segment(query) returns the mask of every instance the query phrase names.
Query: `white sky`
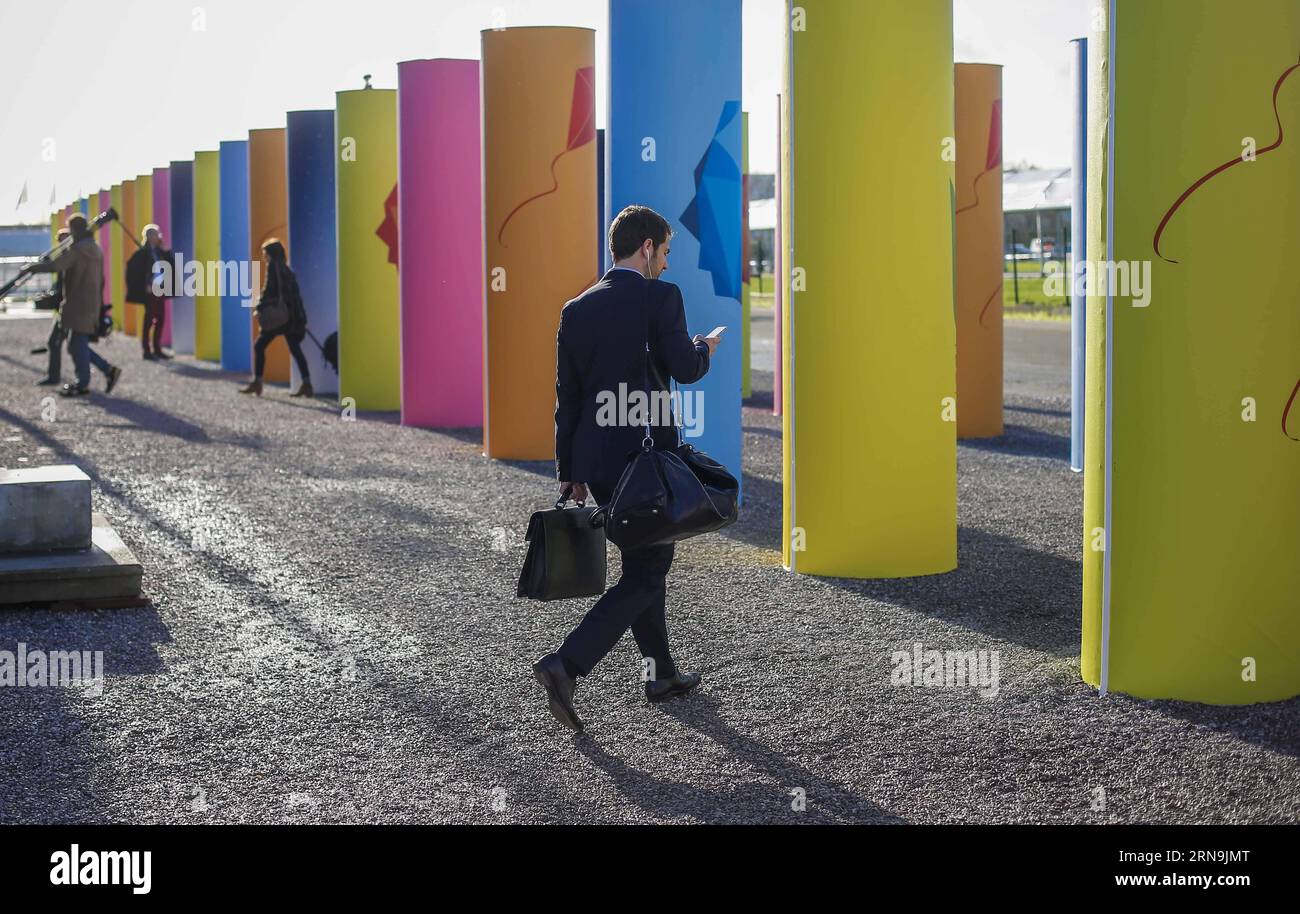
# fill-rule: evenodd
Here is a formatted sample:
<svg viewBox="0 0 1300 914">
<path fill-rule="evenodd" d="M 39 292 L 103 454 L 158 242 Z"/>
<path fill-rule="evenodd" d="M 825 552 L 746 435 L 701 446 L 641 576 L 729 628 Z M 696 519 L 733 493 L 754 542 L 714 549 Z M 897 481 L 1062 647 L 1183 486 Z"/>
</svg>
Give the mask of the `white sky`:
<svg viewBox="0 0 1300 914">
<path fill-rule="evenodd" d="M 97 0 L 0 0 L 0 33 L 6 42 L 0 65 L 3 106 L 0 117 L 0 223 L 47 223 L 52 187 L 57 205 L 230 139 L 245 138 L 249 128 L 283 125 L 286 110 L 333 107 L 335 90 L 361 87 L 366 72 L 380 88 L 396 86 L 396 61 L 424 57 L 479 57 L 479 30 L 501 25 L 572 25 L 596 28 L 597 99 L 603 98 L 608 63 L 606 50 L 607 0 Z M 1085 34 L 1087 0 L 955 0 L 955 60 L 1004 64 L 1004 160 L 1054 166 L 1069 165 L 1070 132 L 1069 39 Z M 783 0 L 744 0 L 743 105 L 751 114 L 750 166 L 752 172 L 772 172 L 776 158 L 775 97 L 780 85 Z M 14 208 L 25 182 L 29 203 Z M 598 126 L 605 126 L 604 105 L 597 105 Z M 204 31 L 194 29 L 198 15 L 206 18 Z"/>
</svg>

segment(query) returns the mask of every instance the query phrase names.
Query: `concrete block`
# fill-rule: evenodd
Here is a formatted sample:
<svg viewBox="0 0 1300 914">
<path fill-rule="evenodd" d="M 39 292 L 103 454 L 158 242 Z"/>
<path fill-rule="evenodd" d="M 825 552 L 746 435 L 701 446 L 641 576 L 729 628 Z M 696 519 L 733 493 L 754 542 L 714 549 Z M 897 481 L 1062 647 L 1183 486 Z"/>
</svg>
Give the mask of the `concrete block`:
<svg viewBox="0 0 1300 914">
<path fill-rule="evenodd" d="M 0 469 L 0 553 L 33 552 L 89 548 L 92 540 L 91 502 L 91 483 L 85 473 L 73 465 L 52 465 L 19 469 Z"/>
<path fill-rule="evenodd" d="M 0 555 L 0 604 L 21 605 L 51 601 L 86 601 L 140 596 L 142 584 L 142 566 L 101 513 L 93 516 L 93 542 L 88 550 Z"/>
</svg>

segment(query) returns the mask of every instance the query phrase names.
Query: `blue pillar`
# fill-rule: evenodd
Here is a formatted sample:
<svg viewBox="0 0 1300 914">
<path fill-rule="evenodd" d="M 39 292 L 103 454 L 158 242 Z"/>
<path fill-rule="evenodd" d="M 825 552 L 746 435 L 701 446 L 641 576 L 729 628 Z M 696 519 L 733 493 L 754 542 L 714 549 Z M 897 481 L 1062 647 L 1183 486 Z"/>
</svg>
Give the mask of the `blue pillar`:
<svg viewBox="0 0 1300 914">
<path fill-rule="evenodd" d="M 169 166 L 170 236 L 168 243 L 176 256 L 180 257 L 182 263 L 186 263 L 194 257 L 194 238 L 193 161 L 172 161 Z M 195 350 L 195 303 L 193 297 L 179 296 L 172 300 L 172 349 L 180 354 L 193 354 Z"/>
<path fill-rule="evenodd" d="M 336 207 L 334 135 L 334 110 L 296 110 L 288 113 L 286 139 L 288 214 L 291 264 L 297 277 L 308 316 L 308 330 L 322 346 L 338 331 Z M 309 339 L 302 345 L 316 393 L 338 393 L 338 371 L 324 359 L 321 347 Z M 296 365 L 291 365 L 292 383 L 296 387 L 301 381 Z"/>
<path fill-rule="evenodd" d="M 741 109 L 741 0 L 609 0 L 610 63 L 606 223 L 628 204 L 645 204 L 662 214 L 674 228 L 668 270 L 661 278 L 681 287 L 690 334 L 706 333 L 720 324 L 728 327 L 705 378 L 681 391 L 693 399 L 698 434 L 688 433 L 685 440 L 724 464 L 738 478 L 742 477 L 741 385 L 742 346 L 741 305 L 742 126 Z"/>
<path fill-rule="evenodd" d="M 238 279 L 241 271 L 231 269 L 247 264 L 250 248 L 248 197 L 249 190 L 248 145 L 246 140 L 220 142 L 220 244 L 221 258 L 225 265 L 226 285 L 221 301 L 221 362 L 223 370 L 252 372 L 251 309 L 247 307 L 237 282 L 232 285 L 231 278 Z M 252 289 L 253 305 L 261 291 Z M 262 279 L 260 263 L 257 267 L 259 287 Z M 250 264 L 242 269 L 252 269 Z"/>
</svg>

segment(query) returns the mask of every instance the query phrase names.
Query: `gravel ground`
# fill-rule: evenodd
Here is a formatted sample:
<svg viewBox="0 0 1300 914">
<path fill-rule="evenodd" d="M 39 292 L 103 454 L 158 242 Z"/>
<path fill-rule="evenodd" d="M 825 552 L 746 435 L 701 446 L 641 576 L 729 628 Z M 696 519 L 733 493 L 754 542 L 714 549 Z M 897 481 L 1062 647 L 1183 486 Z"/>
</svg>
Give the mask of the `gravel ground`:
<svg viewBox="0 0 1300 914">
<path fill-rule="evenodd" d="M 1068 471 L 1068 329 L 1049 322 L 1008 323 L 1006 437 L 959 448 L 960 570 L 913 580 L 859 581 L 792 576 L 780 568 L 780 422 L 770 415 L 771 373 L 759 371 L 745 412 L 747 504 L 738 526 L 682 545 L 670 579 L 670 623 L 679 662 L 706 677 L 699 695 L 656 707 L 641 699 L 638 656 L 629 636 L 578 689 L 589 735 L 575 738 L 554 723 L 528 667 L 559 642 L 590 601 L 533 604 L 513 598 L 528 513 L 554 498 L 549 464 L 484 460 L 478 432 L 403 429 L 390 414 L 343 421 L 329 401 L 293 402 L 279 386 L 258 401 L 235 395 L 236 378 L 184 357 L 166 365 L 140 362 L 135 341 L 117 336 L 100 349 L 127 369 L 116 395 L 59 402 L 55 422 L 41 420 L 40 358 L 27 355 L 48 330 L 44 320 L 0 320 L 0 466 L 76 462 L 93 478 L 95 501 L 143 563 L 151 608 L 107 611 L 0 610 L 0 648 L 103 650 L 108 677 L 101 697 L 70 689 L 0 688 L 0 822 L 1293 822 L 1300 818 L 1300 701 L 1233 709 L 1098 696 L 1078 677 L 1081 477 Z M 929 649 L 999 651 L 1000 692 L 989 700 L 972 690 L 891 686 L 891 654 L 917 642 Z M 770 315 L 756 312 L 754 366 L 770 366 Z"/>
</svg>

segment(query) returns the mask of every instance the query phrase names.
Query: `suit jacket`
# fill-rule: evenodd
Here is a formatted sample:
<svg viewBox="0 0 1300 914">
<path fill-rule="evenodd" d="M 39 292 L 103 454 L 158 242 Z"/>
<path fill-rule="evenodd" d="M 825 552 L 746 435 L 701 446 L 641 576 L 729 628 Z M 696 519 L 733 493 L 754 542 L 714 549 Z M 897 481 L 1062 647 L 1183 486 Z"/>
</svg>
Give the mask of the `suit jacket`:
<svg viewBox="0 0 1300 914">
<path fill-rule="evenodd" d="M 154 279 L 153 268 L 155 261 L 173 261 L 172 251 L 159 247 L 155 255 L 149 245 L 139 247 L 128 259 L 125 269 L 125 301 L 140 304 L 148 304 L 154 297 L 152 289 Z M 173 282 L 180 282 L 182 277 L 173 276 Z"/>
<path fill-rule="evenodd" d="M 640 447 L 645 434 L 644 425 L 604 424 L 597 420 L 610 418 L 610 401 L 617 401 L 622 384 L 626 393 L 646 389 L 647 372 L 650 390 L 666 392 L 669 376 L 683 384 L 693 383 L 708 373 L 709 351 L 706 343 L 693 343 L 688 333 L 683 298 L 676 284 L 647 278 L 627 269 L 610 269 L 600 281 L 563 307 L 557 336 L 556 429 L 556 467 L 558 480 L 589 483 L 612 491 L 633 452 Z M 678 444 L 678 433 L 671 423 L 651 424 L 655 448 L 670 449 Z M 660 378 L 647 371 L 645 358 L 648 339 L 650 357 Z M 659 415 L 651 423 L 669 417 Z"/>
</svg>

